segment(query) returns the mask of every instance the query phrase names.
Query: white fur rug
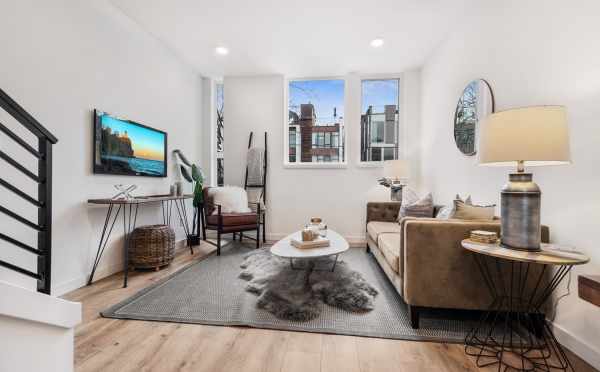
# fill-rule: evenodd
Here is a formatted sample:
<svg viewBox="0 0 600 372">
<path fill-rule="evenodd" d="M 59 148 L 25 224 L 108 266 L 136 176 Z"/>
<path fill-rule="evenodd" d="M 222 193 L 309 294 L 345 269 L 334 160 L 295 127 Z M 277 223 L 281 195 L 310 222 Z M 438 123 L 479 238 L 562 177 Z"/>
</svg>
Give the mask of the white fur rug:
<svg viewBox="0 0 600 372">
<path fill-rule="evenodd" d="M 238 277 L 247 281 L 246 290 L 259 295 L 257 306 L 268 311 L 280 319 L 303 321 L 313 319 L 319 316 L 323 308 L 320 302 L 352 312 L 364 312 L 372 310 L 374 297 L 378 294 L 378 290 L 365 281 L 361 274 L 352 270 L 346 262 L 338 261 L 334 271 L 328 270 L 333 264 L 333 258 L 320 259 L 315 263 L 317 270 L 293 269 L 289 261 L 273 256 L 267 248 L 247 254 L 244 261 L 240 266 L 243 270 Z M 302 262 L 298 264 L 306 266 L 309 262 Z"/>
</svg>

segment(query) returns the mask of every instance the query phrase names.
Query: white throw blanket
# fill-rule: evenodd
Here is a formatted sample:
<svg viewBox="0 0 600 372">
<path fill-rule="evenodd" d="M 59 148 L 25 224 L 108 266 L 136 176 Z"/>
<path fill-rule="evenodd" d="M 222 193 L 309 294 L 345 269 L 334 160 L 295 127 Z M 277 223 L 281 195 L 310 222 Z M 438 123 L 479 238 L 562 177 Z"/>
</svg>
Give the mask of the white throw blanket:
<svg viewBox="0 0 600 372">
<path fill-rule="evenodd" d="M 221 213 L 247 213 L 252 211 L 248 206 L 248 199 L 246 191 L 243 188 L 235 186 L 225 186 L 223 187 L 213 187 L 209 189 L 209 196 L 211 196 L 214 204 L 221 205 Z M 213 214 L 217 214 L 218 210 L 216 208 Z"/>
<path fill-rule="evenodd" d="M 247 185 L 263 185 L 264 169 L 264 148 L 257 147 L 253 147 L 248 150 L 247 155 L 247 166 L 248 172 Z"/>
</svg>

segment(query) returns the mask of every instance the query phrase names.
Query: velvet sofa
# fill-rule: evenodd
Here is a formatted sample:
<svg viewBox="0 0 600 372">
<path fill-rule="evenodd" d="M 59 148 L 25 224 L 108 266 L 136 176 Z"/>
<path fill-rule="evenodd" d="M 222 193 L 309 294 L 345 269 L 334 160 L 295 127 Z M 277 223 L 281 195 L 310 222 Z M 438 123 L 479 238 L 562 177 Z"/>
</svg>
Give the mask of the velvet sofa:
<svg viewBox="0 0 600 372">
<path fill-rule="evenodd" d="M 471 253 L 462 248 L 461 241 L 469 236 L 471 230 L 483 230 L 500 232 L 500 223 L 498 219 L 491 221 L 470 221 L 453 219 L 443 220 L 432 218 L 417 218 L 407 217 L 397 223 L 397 217 L 401 202 L 372 202 L 367 204 L 367 252 L 371 252 L 389 279 L 408 306 L 410 320 L 412 328 L 419 328 L 419 313 L 425 308 L 484 310 L 488 309 L 492 301 L 491 295 L 484 284 L 478 267 Z M 542 226 L 542 242 L 548 242 L 549 232 L 548 227 Z"/>
</svg>

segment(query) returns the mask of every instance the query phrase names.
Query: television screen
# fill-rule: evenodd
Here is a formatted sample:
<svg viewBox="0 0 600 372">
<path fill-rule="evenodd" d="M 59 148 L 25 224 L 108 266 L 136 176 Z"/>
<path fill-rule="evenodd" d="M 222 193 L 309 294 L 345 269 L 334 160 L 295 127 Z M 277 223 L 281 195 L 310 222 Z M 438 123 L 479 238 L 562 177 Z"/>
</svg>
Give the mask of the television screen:
<svg viewBox="0 0 600 372">
<path fill-rule="evenodd" d="M 94 110 L 94 150 L 93 169 L 94 173 L 107 174 L 167 177 L 167 163 L 166 159 L 167 149 L 167 134 L 163 132 L 132 121 L 118 118 L 101 111 Z"/>
</svg>

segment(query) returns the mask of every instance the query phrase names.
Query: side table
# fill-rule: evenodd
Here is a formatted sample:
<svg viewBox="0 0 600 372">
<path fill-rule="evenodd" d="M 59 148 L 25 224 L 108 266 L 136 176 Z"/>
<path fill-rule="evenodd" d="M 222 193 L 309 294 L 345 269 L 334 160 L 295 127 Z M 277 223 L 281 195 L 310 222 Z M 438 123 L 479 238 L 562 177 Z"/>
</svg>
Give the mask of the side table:
<svg viewBox="0 0 600 372">
<path fill-rule="evenodd" d="M 183 228 L 188 239 L 188 245 L 193 255 L 193 249 L 189 239 L 190 232 L 185 204 L 185 199 L 192 199 L 193 195 L 186 194 L 181 196 L 169 195 L 160 195 L 138 196 L 133 199 L 89 199 L 87 204 L 98 205 L 107 205 L 108 209 L 103 226 L 101 235 L 93 265 L 88 281 L 87 285 L 91 285 L 97 268 L 119 215 L 122 211 L 123 229 L 124 237 L 123 242 L 124 270 L 123 288 L 127 287 L 128 282 L 129 262 L 129 242 L 130 234 L 136 228 L 138 210 L 140 205 L 147 205 L 153 203 L 161 203 L 163 219 L 164 225 L 170 225 L 172 212 L 172 205 L 175 204 L 180 221 Z M 116 211 L 113 217 L 113 211 L 116 205 Z"/>
<path fill-rule="evenodd" d="M 506 248 L 498 244 L 482 244 L 467 239 L 462 241 L 463 248 L 471 251 L 493 300 L 488 312 L 483 314 L 477 326 L 468 333 L 465 340 L 465 353 L 476 358 L 477 367 L 496 366 L 498 371 L 574 371 L 566 354 L 556 339 L 549 324 L 545 320 L 542 312 L 545 304 L 573 266 L 587 263 L 589 258 L 566 247 L 550 244 L 542 244 L 541 251 L 537 252 L 522 251 Z"/>
</svg>

